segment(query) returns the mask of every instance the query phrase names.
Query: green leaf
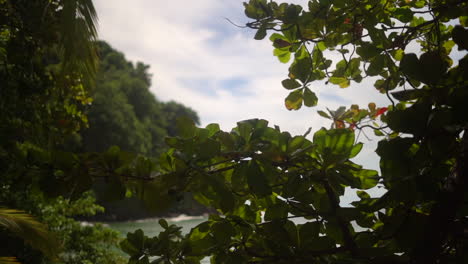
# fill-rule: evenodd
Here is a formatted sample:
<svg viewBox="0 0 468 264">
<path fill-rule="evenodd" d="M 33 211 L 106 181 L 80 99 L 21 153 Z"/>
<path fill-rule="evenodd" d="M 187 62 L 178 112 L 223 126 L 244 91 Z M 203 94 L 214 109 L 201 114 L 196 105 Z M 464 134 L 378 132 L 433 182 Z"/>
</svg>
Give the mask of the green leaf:
<svg viewBox="0 0 468 264">
<path fill-rule="evenodd" d="M 420 67 L 422 67 L 424 75 L 423 77 L 423 81 L 430 84 L 437 84 L 443 75 L 446 71 L 448 66 L 439 53 L 440 52 L 433 52 L 426 52 L 420 56 Z M 468 37 L 468 32 L 466 36 Z"/>
<path fill-rule="evenodd" d="M 360 67 L 361 59 L 359 58 L 352 58 L 348 63 L 347 67 L 346 72 L 345 71 L 346 76 L 354 77 L 360 74 L 361 72 Z"/>
<path fill-rule="evenodd" d="M 277 219 L 283 219 L 287 217 L 288 213 L 288 206 L 283 202 L 277 199 L 275 203 L 267 208 L 266 213 L 265 211 L 264 219 L 265 221 L 269 221 Z"/>
<path fill-rule="evenodd" d="M 385 136 L 385 134 L 381 131 L 378 129 L 374 129 L 373 131 L 376 136 Z"/>
<path fill-rule="evenodd" d="M 322 40 L 320 43 L 319 41 L 316 45 L 320 51 L 322 51 L 326 50 L 326 46 L 324 42 Z"/>
<path fill-rule="evenodd" d="M 308 248 L 312 251 L 317 251 L 328 250 L 336 248 L 336 243 L 334 240 L 327 236 L 323 236 L 315 239 L 309 243 L 309 247 Z"/>
<path fill-rule="evenodd" d="M 231 237 L 235 235 L 235 231 L 233 227 L 230 223 L 226 221 L 222 221 L 214 224 L 211 229 L 213 235 L 217 243 L 222 245 L 227 244 L 231 241 Z"/>
<path fill-rule="evenodd" d="M 309 80 L 308 80 L 312 70 L 311 71 L 312 64 L 311 60 L 309 56 L 300 59 L 296 59 L 294 63 L 291 66 L 289 70 L 290 72 L 290 76 L 295 79 L 299 79 L 302 83 L 306 84 Z"/>
<path fill-rule="evenodd" d="M 136 249 L 140 252 L 143 249 L 146 238 L 142 229 L 138 229 L 132 233 L 127 233 L 127 238 L 126 240 Z"/>
<path fill-rule="evenodd" d="M 289 4 L 286 9 L 286 10 L 284 18 L 283 18 L 285 23 L 294 23 L 297 19 L 302 10 L 302 8 L 300 5 L 290 4 Z"/>
<path fill-rule="evenodd" d="M 424 75 L 419 60 L 416 55 L 417 54 L 411 53 L 404 55 L 400 63 L 400 67 L 401 71 L 410 77 L 420 81 L 423 79 Z"/>
<path fill-rule="evenodd" d="M 394 17 L 404 23 L 410 23 L 413 18 L 413 13 L 410 8 L 406 8 L 398 8 L 394 11 L 393 15 L 396 16 Z"/>
<path fill-rule="evenodd" d="M 271 194 L 271 188 L 268 184 L 266 177 L 266 176 L 262 171 L 260 167 L 257 163 L 256 161 L 250 161 L 246 170 L 247 176 L 247 182 L 250 188 L 253 193 L 259 196 L 265 196 Z"/>
<path fill-rule="evenodd" d="M 300 87 L 302 86 L 297 80 L 293 79 L 286 79 L 282 81 L 282 83 L 283 87 L 289 90 L 295 89 Z"/>
<path fill-rule="evenodd" d="M 459 19 L 460 24 L 464 27 L 468 27 L 468 16 L 460 16 Z"/>
<path fill-rule="evenodd" d="M 301 108 L 302 106 L 303 98 L 302 91 L 298 90 L 295 90 L 288 95 L 285 100 L 285 105 L 288 110 L 297 110 Z"/>
<path fill-rule="evenodd" d="M 220 143 L 214 140 L 210 139 L 208 139 L 200 144 L 199 147 L 198 156 L 203 159 L 208 159 L 213 157 L 219 154 L 221 149 Z"/>
<path fill-rule="evenodd" d="M 430 113 L 430 104 L 427 102 L 417 102 L 410 107 L 406 109 L 402 110 L 394 110 L 387 113 L 387 122 L 389 127 L 396 132 L 408 133 L 415 135 L 421 135 L 425 133 L 427 124 L 428 117 Z"/>
<path fill-rule="evenodd" d="M 285 50 L 287 50 L 283 48 L 286 48 L 292 45 L 292 44 L 288 39 L 287 37 L 277 33 L 273 33 L 270 37 L 270 42 L 271 40 L 273 42 L 273 46 L 278 49 Z"/>
<path fill-rule="evenodd" d="M 209 235 L 208 230 L 205 231 L 204 229 L 209 229 L 210 227 L 208 222 L 204 222 L 191 230 L 189 237 L 190 237 L 189 244 L 189 250 L 188 255 L 192 255 L 194 256 L 206 254 L 210 252 L 211 248 L 217 244 L 217 242 L 213 236 Z"/>
<path fill-rule="evenodd" d="M 406 90 L 402 91 L 394 92 L 391 93 L 394 98 L 401 101 L 408 101 L 417 99 L 421 97 L 425 94 L 426 94 L 425 91 L 421 90 Z"/>
<path fill-rule="evenodd" d="M 371 60 L 370 64 L 366 72 L 368 75 L 373 76 L 379 75 L 382 71 L 385 63 L 385 57 L 384 55 L 380 55 Z"/>
<path fill-rule="evenodd" d="M 377 171 L 373 170 L 372 170 L 361 169 L 354 173 L 353 173 L 356 178 L 357 176 L 360 180 L 361 184 L 361 189 L 369 189 L 375 187 L 377 184 L 379 179 Z"/>
<path fill-rule="evenodd" d="M 219 124 L 213 123 L 212 124 L 208 124 L 206 127 L 206 128 L 209 132 L 209 135 L 208 136 L 210 137 L 214 135 L 218 132 L 220 131 L 220 127 Z"/>
<path fill-rule="evenodd" d="M 332 118 L 325 112 L 320 110 L 318 111 L 317 111 L 319 115 L 325 118 L 330 119 Z"/>
<path fill-rule="evenodd" d="M 292 138 L 291 138 L 288 143 L 287 150 L 288 153 L 292 153 L 304 146 L 305 143 L 306 145 L 307 139 L 306 140 L 304 136 L 296 136 Z"/>
<path fill-rule="evenodd" d="M 319 238 L 320 228 L 321 225 L 320 222 L 307 222 L 307 223 L 300 225 L 297 226 L 297 227 L 299 231 L 299 235 L 300 247 L 305 250 L 315 247 L 316 240 Z"/>
<path fill-rule="evenodd" d="M 349 158 L 354 144 L 354 133 L 347 129 L 335 129 L 327 130 L 323 128 L 314 134 L 313 142 L 317 147 L 318 152 L 321 154 L 325 162 L 329 164 L 336 163 L 340 163 Z"/>
<path fill-rule="evenodd" d="M 223 187 L 219 186 L 221 188 L 215 188 L 215 190 L 219 196 L 219 207 L 223 213 L 227 213 L 233 210 L 235 206 L 235 200 L 234 196 L 231 191 L 229 191 L 224 185 Z"/>
<path fill-rule="evenodd" d="M 265 0 L 250 0 L 249 3 L 244 3 L 245 13 L 246 16 L 250 18 L 258 20 L 264 18 L 268 16 L 267 12 L 265 12 L 266 2 Z"/>
<path fill-rule="evenodd" d="M 224 151 L 234 151 L 235 149 L 235 141 L 232 134 L 222 131 L 220 131 L 217 135 L 217 137 L 220 143 L 221 143 L 221 147 L 223 150 Z"/>
<path fill-rule="evenodd" d="M 124 252 L 131 256 L 133 256 L 140 253 L 140 250 L 138 249 L 134 246 L 127 240 L 125 239 L 126 240 L 122 240 L 119 244 L 120 249 Z"/>
<path fill-rule="evenodd" d="M 247 178 L 248 170 L 248 164 L 244 162 L 243 162 L 236 166 L 232 174 L 231 180 L 232 184 L 234 190 L 243 190 L 247 183 L 246 178 Z"/>
<path fill-rule="evenodd" d="M 370 197 L 370 196 L 367 192 L 359 190 L 357 190 L 356 193 L 359 198 L 364 199 L 369 199 Z"/>
<path fill-rule="evenodd" d="M 286 63 L 290 60 L 291 56 L 291 52 L 289 50 L 279 49 L 277 48 L 273 50 L 274 57 L 276 55 L 281 63 Z"/>
<path fill-rule="evenodd" d="M 273 45 L 276 48 L 280 49 L 288 47 L 292 45 L 292 43 L 288 42 L 288 41 L 281 38 L 278 38 L 274 40 Z"/>
<path fill-rule="evenodd" d="M 340 86 L 341 88 L 345 88 L 349 86 L 350 85 L 350 81 L 347 78 L 343 77 L 330 77 L 329 81 L 334 84 L 336 84 Z"/>
<path fill-rule="evenodd" d="M 263 26 L 259 28 L 254 37 L 254 39 L 259 40 L 261 40 L 265 38 L 267 34 L 267 32 L 266 27 Z"/>
<path fill-rule="evenodd" d="M 363 147 L 363 143 L 356 143 L 358 144 L 354 145 L 351 151 L 349 158 L 353 158 L 355 157 L 359 154 Z"/>
<path fill-rule="evenodd" d="M 178 118 L 177 119 L 176 123 L 177 127 L 178 135 L 184 138 L 190 138 L 194 136 L 196 131 L 196 127 L 194 121 L 188 117 L 187 116 L 183 116 Z"/>
<path fill-rule="evenodd" d="M 156 213 L 162 212 L 171 206 L 174 200 L 169 194 L 168 186 L 164 185 L 159 182 L 151 182 L 143 184 L 143 189 L 140 195 L 142 198 L 146 208 L 150 211 Z"/>
<path fill-rule="evenodd" d="M 399 182 L 409 176 L 409 174 L 411 171 L 412 162 L 414 159 L 413 155 L 410 150 L 414 143 L 414 139 L 410 138 L 402 138 L 398 137 L 390 140 L 383 140 L 378 143 L 377 154 L 381 157 L 380 168 L 387 187 L 392 186 L 395 182 Z"/>
<path fill-rule="evenodd" d="M 449 41 L 444 42 L 443 47 L 445 48 L 446 54 L 450 54 L 452 50 L 452 49 L 455 45 L 456 44 L 453 40 L 449 40 Z"/>
<path fill-rule="evenodd" d="M 307 87 L 305 87 L 303 96 L 304 104 L 305 106 L 312 107 L 317 105 L 318 99 L 314 92 L 313 92 Z"/>
<path fill-rule="evenodd" d="M 396 61 L 401 61 L 405 53 L 404 52 L 402 49 L 398 49 L 392 53 L 393 56 Z"/>
<path fill-rule="evenodd" d="M 460 51 L 462 49 L 468 50 L 468 30 L 464 28 L 461 26 L 457 25 L 452 31 L 452 34 L 453 40 L 458 46 Z"/>
<path fill-rule="evenodd" d="M 0 207 L 0 227 L 5 236 L 11 238 L 11 234 L 22 239 L 21 248 L 26 244 L 39 251 L 48 257 L 52 259 L 56 258 L 59 253 L 60 247 L 59 242 L 53 233 L 50 233 L 47 226 L 39 222 L 32 216 L 23 211 L 9 208 Z"/>
<path fill-rule="evenodd" d="M 160 226 L 164 228 L 164 229 L 168 229 L 169 227 L 169 226 L 166 220 L 165 219 L 161 219 L 157 222 L 159 222 Z"/>
<path fill-rule="evenodd" d="M 380 54 L 381 53 L 381 49 L 377 48 L 374 44 L 367 42 L 363 42 L 360 47 L 358 47 L 356 51 L 358 55 L 360 55 L 363 60 L 368 61 L 372 58 L 373 58 Z"/>
<path fill-rule="evenodd" d="M 101 190 L 98 193 L 98 197 L 104 201 L 110 202 L 120 200 L 124 198 L 126 192 L 126 188 L 119 177 L 120 176 L 113 174 L 115 175 L 111 175 L 103 185 L 99 187 L 96 187 Z"/>
<path fill-rule="evenodd" d="M 249 142 L 252 133 L 253 127 L 251 123 L 246 120 L 238 122 L 237 123 L 237 128 L 240 136 L 247 142 Z"/>
</svg>

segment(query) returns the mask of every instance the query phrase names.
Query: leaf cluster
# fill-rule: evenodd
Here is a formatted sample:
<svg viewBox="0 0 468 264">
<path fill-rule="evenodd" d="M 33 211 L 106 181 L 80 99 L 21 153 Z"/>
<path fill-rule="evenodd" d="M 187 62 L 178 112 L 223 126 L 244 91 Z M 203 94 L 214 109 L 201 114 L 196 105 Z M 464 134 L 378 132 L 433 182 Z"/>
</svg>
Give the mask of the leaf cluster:
<svg viewBox="0 0 468 264">
<path fill-rule="evenodd" d="M 356 105 L 318 113 L 332 121 L 332 128 L 316 131 L 310 141 L 304 136 L 293 136 L 258 119 L 242 121 L 230 132 L 220 131 L 217 125 L 198 128 L 186 120 L 179 123 L 183 129 L 180 136 L 166 140 L 172 148 L 160 161 L 162 171 L 157 177 L 158 181 L 169 184 L 173 190 L 168 196 L 183 190 L 193 191 L 197 200 L 218 210 L 219 215 L 212 215 L 208 221 L 194 228 L 169 251 L 154 255 L 145 251 L 137 254 L 156 257 L 152 263 L 199 263 L 198 257 L 210 256 L 212 263 L 465 263 L 466 259 L 467 176 L 468 122 L 464 105 L 468 97 L 466 41 L 467 37 L 467 3 L 463 1 L 394 1 L 382 0 L 346 1 L 310 0 L 306 6 L 262 0 L 251 0 L 244 4 L 246 16 L 252 20 L 246 26 L 256 30 L 255 39 L 264 39 L 270 31 L 274 54 L 283 64 L 291 61 L 288 76 L 281 84 L 291 93 L 285 99 L 286 109 L 293 110 L 318 104 L 310 83 L 322 80 L 344 88 L 370 77 L 377 78 L 374 85 L 392 104 L 378 108 L 374 102 L 363 108 Z M 355 132 L 362 133 L 368 128 L 380 137 L 376 151 L 380 158 L 380 175 L 351 161 L 364 146 L 356 141 Z M 341 206 L 340 199 L 347 188 L 354 188 L 359 198 L 349 207 Z M 372 197 L 365 190 L 376 186 L 384 187 L 386 191 L 382 197 Z M 149 259 L 144 259 L 131 263 L 149 263 Z M 455 47 L 461 52 L 455 55 L 452 51 Z M 166 201 L 160 196 L 155 201 Z M 340 59 L 332 59 L 335 53 Z"/>
</svg>

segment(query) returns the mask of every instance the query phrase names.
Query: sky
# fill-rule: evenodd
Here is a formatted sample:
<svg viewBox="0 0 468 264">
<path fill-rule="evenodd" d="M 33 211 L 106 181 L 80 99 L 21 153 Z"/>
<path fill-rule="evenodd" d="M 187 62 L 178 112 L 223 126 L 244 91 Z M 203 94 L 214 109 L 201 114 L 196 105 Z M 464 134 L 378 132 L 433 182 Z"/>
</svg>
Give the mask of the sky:
<svg viewBox="0 0 468 264">
<path fill-rule="evenodd" d="M 288 131 L 293 135 L 303 135 L 311 126 L 313 132 L 330 125 L 330 121 L 319 116 L 316 110 L 335 109 L 342 105 L 348 107 L 353 103 L 365 108 L 369 102 L 375 102 L 379 106 L 386 106 L 391 103 L 374 89 L 372 80 L 343 89 L 333 85 L 326 85 L 322 82 L 313 83 L 310 87 L 319 97 L 319 106 L 312 108 L 303 107 L 300 111 L 288 111 L 284 106 L 284 99 L 289 92 L 281 86 L 281 80 L 287 78 L 289 64 L 281 64 L 273 54 L 272 43 L 266 38 L 260 41 L 254 40 L 255 30 L 237 27 L 228 22 L 226 18 L 241 26 L 250 21 L 244 14 L 242 0 L 199 0 L 195 1 L 183 0 L 138 0 L 134 1 L 122 0 L 94 0 L 99 19 L 99 36 L 112 46 L 125 54 L 126 58 L 134 62 L 139 61 L 149 65 L 153 76 L 151 90 L 159 100 L 166 101 L 174 100 L 191 108 L 197 112 L 201 120 L 201 127 L 211 123 L 219 123 L 222 129 L 227 131 L 236 126 L 236 122 L 247 119 L 259 118 L 268 120 L 271 126 L 277 125 L 284 131 Z M 378 160 L 375 154 L 376 140 L 368 142 L 366 138 L 361 136 L 362 141 L 368 143 L 357 161 L 369 168 L 378 169 Z M 305 5 L 306 0 L 287 1 Z"/>
</svg>

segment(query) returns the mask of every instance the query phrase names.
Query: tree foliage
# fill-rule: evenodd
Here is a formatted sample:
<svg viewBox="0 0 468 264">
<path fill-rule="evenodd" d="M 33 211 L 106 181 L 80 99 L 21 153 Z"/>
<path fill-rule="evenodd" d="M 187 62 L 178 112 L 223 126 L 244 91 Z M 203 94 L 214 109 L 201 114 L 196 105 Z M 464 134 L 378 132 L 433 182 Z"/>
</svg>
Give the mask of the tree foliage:
<svg viewBox="0 0 468 264">
<path fill-rule="evenodd" d="M 21 238 L 27 243 L 43 252 L 50 258 L 55 259 L 58 254 L 59 246 L 55 237 L 48 231 L 46 226 L 36 220 L 30 215 L 22 211 L 18 210 L 4 208 L 0 208 L 0 225 L 2 229 L 5 229 L 12 234 Z"/>
<path fill-rule="evenodd" d="M 139 62 L 134 65 L 126 59 L 123 54 L 115 50 L 108 44 L 102 41 L 98 43 L 100 63 L 96 78 L 95 85 L 90 96 L 94 99 L 87 111 L 87 116 L 89 120 L 89 128 L 81 130 L 82 144 L 81 149 L 86 152 L 103 152 L 115 145 L 126 151 L 151 156 L 156 156 L 165 150 L 164 137 L 175 133 L 175 121 L 177 117 L 186 116 L 198 123 L 199 119 L 197 115 L 193 110 L 175 102 L 164 103 L 158 100 L 150 90 L 151 82 L 151 76 L 148 71 L 149 66 Z"/>
<path fill-rule="evenodd" d="M 186 116 L 199 124 L 199 117 L 193 110 L 181 104 L 174 102 L 160 102 L 150 90 L 151 82 L 151 75 L 149 71 L 149 66 L 141 62 L 134 64 L 126 59 L 124 55 L 111 47 L 107 42 L 98 41 L 99 69 L 96 75 L 95 86 L 91 89 L 90 96 L 93 100 L 86 110 L 89 128 L 83 129 L 68 140 L 68 149 L 84 152 L 105 152 L 113 146 L 118 146 L 122 151 L 154 157 L 167 150 L 164 140 L 165 136 L 173 136 L 177 131 L 175 123 L 178 117 Z M 121 220 L 135 219 L 145 217 L 154 217 L 154 213 L 147 211 L 141 200 L 135 197 L 127 198 L 120 200 L 123 196 L 109 194 L 114 192 L 103 178 L 94 183 L 94 190 L 97 194 L 98 202 L 106 208 L 105 212 L 96 216 L 98 220 L 106 219 Z M 183 202 L 169 209 L 185 213 L 194 212 L 204 210 L 187 195 Z"/>
<path fill-rule="evenodd" d="M 190 190 L 199 202 L 217 209 L 219 213 L 182 236 L 179 227 L 160 222 L 165 231 L 152 238 L 146 237 L 140 229 L 129 234 L 121 246 L 131 257 L 129 263 L 162 263 L 198 263 L 205 257 L 211 256 L 211 263 L 465 263 L 467 259 L 467 180 L 468 121 L 464 104 L 468 97 L 467 17 L 468 5 L 466 1 L 448 0 L 393 1 L 383 0 L 350 1 L 309 0 L 307 7 L 264 0 L 251 0 L 244 4 L 246 16 L 253 20 L 246 25 L 257 30 L 254 39 L 264 39 L 269 31 L 275 54 L 282 63 L 291 62 L 287 79 L 282 82 L 283 87 L 292 91 L 285 100 L 286 109 L 297 110 L 303 106 L 315 106 L 318 100 L 310 84 L 321 79 L 342 88 L 371 77 L 376 78 L 374 87 L 390 100 L 391 105 L 378 107 L 373 102 L 363 109 L 357 105 L 317 113 L 333 122 L 330 129 L 322 128 L 311 137 L 290 135 L 260 119 L 241 121 L 229 132 L 221 131 L 216 123 L 200 129 L 187 119 L 179 122 L 179 135 L 165 140 L 172 149 L 161 157 L 157 166 L 157 174 L 136 191 L 159 208 L 173 200 L 179 192 Z M 372 129 L 380 138 L 376 152 L 380 157 L 380 172 L 366 169 L 350 160 L 362 150 L 363 144 L 356 141 L 355 130 Z M 346 188 L 355 188 L 359 199 L 347 207 L 339 204 Z M 365 191 L 378 184 L 384 186 L 387 192 L 381 197 L 372 197 Z M 144 188 L 170 190 L 166 192 L 149 192 Z"/>
<path fill-rule="evenodd" d="M 83 171 L 84 163 L 79 163 L 78 154 L 64 151 L 66 139 L 88 124 L 84 111 L 90 100 L 88 90 L 95 76 L 97 59 L 94 40 L 96 36 L 95 23 L 96 16 L 92 2 L 88 0 L 18 1 L 1 0 L 0 5 L 0 165 L 0 203 L 2 207 L 0 233 L 0 263 L 45 263 L 56 260 L 62 263 L 121 263 L 122 258 L 109 250 L 117 244 L 118 236 L 116 232 L 100 227 L 83 227 L 74 217 L 95 213 L 99 208 L 90 196 L 82 193 L 92 185 L 91 178 Z M 56 237 L 56 243 L 49 237 Z M 3 207 L 20 210 L 3 209 Z"/>
<path fill-rule="evenodd" d="M 83 150 L 99 152 L 106 150 L 115 144 L 124 150 L 136 153 L 156 155 L 157 151 L 161 152 L 162 142 L 165 135 L 164 126 L 165 121 L 159 104 L 149 90 L 150 77 L 146 71 L 148 67 L 142 64 L 135 67 L 125 59 L 124 55 L 114 50 L 106 42 L 99 42 L 99 49 L 100 63 L 95 87 L 91 95 L 93 102 L 88 109 L 89 128 L 81 131 L 83 139 Z"/>
</svg>

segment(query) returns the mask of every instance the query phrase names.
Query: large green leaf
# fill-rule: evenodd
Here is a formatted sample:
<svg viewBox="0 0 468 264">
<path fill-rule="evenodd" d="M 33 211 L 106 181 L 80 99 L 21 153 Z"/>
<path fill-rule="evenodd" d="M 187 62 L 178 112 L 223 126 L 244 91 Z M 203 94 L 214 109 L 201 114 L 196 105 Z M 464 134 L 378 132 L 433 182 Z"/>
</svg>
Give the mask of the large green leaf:
<svg viewBox="0 0 468 264">
<path fill-rule="evenodd" d="M 190 138 L 194 136 L 195 134 L 196 128 L 195 124 L 193 120 L 186 116 L 182 116 L 177 119 L 177 125 L 178 135 L 184 138 Z"/>
<path fill-rule="evenodd" d="M 246 178 L 247 176 L 247 182 L 250 188 L 253 193 L 259 196 L 265 196 L 271 194 L 271 188 L 268 184 L 268 182 L 265 173 L 263 173 L 260 167 L 256 161 L 253 160 L 249 162 L 247 167 L 245 173 L 247 173 Z"/>
<path fill-rule="evenodd" d="M 0 227 L 14 235 L 20 237 L 27 244 L 40 251 L 51 259 L 56 259 L 61 249 L 56 236 L 49 232 L 47 226 L 39 222 L 32 216 L 23 211 L 7 208 L 0 207 Z"/>
<path fill-rule="evenodd" d="M 346 129 L 335 129 L 327 130 L 323 128 L 314 134 L 313 141 L 317 148 L 318 153 L 323 157 L 325 164 L 331 164 L 344 162 L 346 159 L 350 158 L 351 154 L 354 144 L 354 132 L 350 130 Z"/>
<path fill-rule="evenodd" d="M 305 87 L 304 90 L 303 97 L 304 105 L 310 107 L 316 106 L 318 101 L 318 99 L 315 93 L 311 91 L 308 87 Z"/>
<path fill-rule="evenodd" d="M 367 69 L 367 74 L 371 76 L 375 76 L 380 74 L 382 72 L 383 68 L 385 65 L 385 56 L 383 55 L 378 55 L 378 56 L 372 59 L 368 68 Z"/>
<path fill-rule="evenodd" d="M 345 77 L 330 77 L 329 81 L 334 84 L 338 85 L 342 88 L 346 88 L 350 85 L 350 81 Z"/>
<path fill-rule="evenodd" d="M 452 34 L 453 40 L 458 46 L 460 50 L 463 49 L 468 50 L 468 30 L 461 26 L 458 25 L 453 29 Z"/>
<path fill-rule="evenodd" d="M 311 61 L 310 57 L 306 57 L 304 58 L 296 59 L 294 63 L 291 66 L 289 70 L 290 72 L 290 76 L 295 79 L 299 79 L 304 84 L 308 82 L 311 74 L 312 61 Z"/>
<path fill-rule="evenodd" d="M 301 108 L 302 106 L 303 100 L 303 96 L 302 91 L 298 90 L 295 90 L 288 95 L 285 100 L 285 105 L 288 110 L 297 110 Z"/>
<path fill-rule="evenodd" d="M 293 79 L 286 79 L 282 81 L 282 83 L 283 87 L 290 90 L 298 88 L 302 86 L 297 80 Z"/>
<path fill-rule="evenodd" d="M 205 140 L 207 141 L 202 142 L 199 146 L 198 156 L 203 159 L 208 159 L 213 157 L 219 154 L 221 149 L 220 143 L 217 141 L 210 139 Z"/>
<path fill-rule="evenodd" d="M 421 67 L 419 60 L 416 55 L 417 54 L 411 53 L 404 55 L 400 63 L 400 67 L 401 71 L 410 77 L 420 81 L 422 81 L 424 77 L 424 73 L 422 68 Z"/>
<path fill-rule="evenodd" d="M 423 81 L 429 84 L 437 84 L 439 80 L 440 80 L 447 69 L 448 65 L 444 60 L 441 55 L 437 52 L 426 52 L 420 56 L 420 65 L 423 69 L 424 76 Z"/>
<path fill-rule="evenodd" d="M 298 226 L 300 243 L 300 247 L 304 249 L 308 249 L 315 246 L 316 240 L 318 239 L 320 231 L 320 225 L 322 225 L 318 222 L 308 222 L 306 223 Z"/>
<path fill-rule="evenodd" d="M 407 8 L 397 8 L 393 13 L 396 19 L 397 19 L 404 23 L 407 23 L 411 21 L 413 17 L 413 13 L 411 9 L 406 7 Z"/>
</svg>

